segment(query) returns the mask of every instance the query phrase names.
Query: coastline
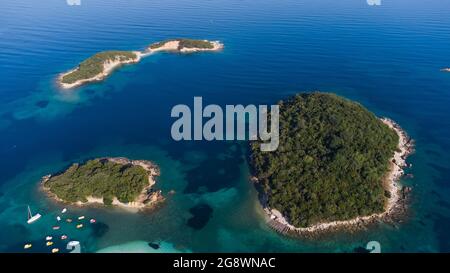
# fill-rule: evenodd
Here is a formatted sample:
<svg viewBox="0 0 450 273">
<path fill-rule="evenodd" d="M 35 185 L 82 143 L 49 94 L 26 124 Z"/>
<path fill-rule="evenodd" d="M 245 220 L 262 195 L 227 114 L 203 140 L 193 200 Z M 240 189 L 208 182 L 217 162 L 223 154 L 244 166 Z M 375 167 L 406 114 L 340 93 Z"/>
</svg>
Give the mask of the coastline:
<svg viewBox="0 0 450 273">
<path fill-rule="evenodd" d="M 152 208 L 159 203 L 164 201 L 165 199 L 162 195 L 160 190 L 156 191 L 152 191 L 151 188 L 156 184 L 155 177 L 160 175 L 159 167 L 152 162 L 144 160 L 132 160 L 121 157 L 111 157 L 107 158 L 100 158 L 100 160 L 106 160 L 123 165 L 130 164 L 141 167 L 148 172 L 148 185 L 144 187 L 138 197 L 133 202 L 125 203 L 121 202 L 115 197 L 114 197 L 111 205 L 125 209 L 131 212 L 137 212 L 145 209 Z M 81 207 L 85 206 L 98 205 L 106 206 L 105 205 L 102 198 L 91 196 L 86 196 L 87 202 L 78 201 L 73 203 L 65 201 L 58 197 L 54 193 L 50 192 L 49 188 L 45 187 L 44 183 L 48 181 L 53 176 L 50 174 L 45 176 L 41 180 L 40 187 L 43 192 L 46 193 L 49 198 L 58 202 Z"/>
<path fill-rule="evenodd" d="M 339 230 L 343 228 L 356 229 L 361 229 L 370 224 L 378 222 L 388 221 L 405 212 L 406 208 L 406 196 L 411 190 L 410 188 L 401 186 L 399 182 L 400 178 L 404 175 L 404 168 L 408 166 L 406 159 L 414 150 L 414 143 L 403 129 L 395 122 L 388 118 L 380 118 L 381 121 L 395 131 L 399 137 L 398 149 L 394 153 L 393 157 L 390 160 L 390 168 L 383 180 L 385 190 L 389 192 L 390 196 L 385 205 L 385 210 L 381 213 L 358 217 L 352 219 L 320 223 L 307 227 L 296 227 L 290 224 L 288 220 L 276 209 L 272 209 L 267 206 L 267 196 L 262 196 L 261 204 L 265 213 L 266 219 L 270 227 L 283 234 L 291 234 L 305 236 L 319 234 L 335 230 Z M 255 176 L 251 181 L 257 182 Z"/>
<path fill-rule="evenodd" d="M 151 49 L 151 46 L 147 47 L 144 51 L 132 51 L 136 56 L 136 58 L 131 60 L 121 61 L 117 58 L 113 61 L 103 62 L 103 71 L 100 73 L 90 78 L 79 80 L 73 83 L 68 84 L 62 82 L 62 78 L 67 75 L 75 71 L 80 68 L 77 67 L 66 72 L 60 74 L 57 78 L 57 82 L 59 86 L 63 89 L 71 89 L 82 85 L 88 83 L 94 82 L 98 82 L 103 80 L 107 77 L 117 68 L 123 65 L 130 64 L 134 64 L 140 62 L 143 57 L 147 57 L 153 53 L 162 52 L 169 52 L 190 53 L 201 52 L 214 51 L 218 51 L 223 49 L 223 44 L 218 41 L 214 41 L 202 40 L 210 43 L 214 46 L 211 48 L 198 48 L 194 47 L 190 48 L 182 47 L 184 48 L 179 49 L 179 40 L 169 40 L 163 44 L 159 47 Z"/>
<path fill-rule="evenodd" d="M 70 84 L 62 82 L 62 78 L 66 75 L 70 74 L 78 69 L 78 67 L 66 72 L 59 75 L 57 79 L 59 86 L 63 89 L 69 89 L 91 82 L 102 81 L 108 76 L 117 68 L 123 65 L 127 64 L 131 64 L 138 63 L 144 55 L 141 51 L 133 51 L 137 58 L 131 60 L 121 61 L 117 58 L 113 61 L 103 62 L 103 71 L 93 77 L 86 79 L 79 80 L 75 82 Z"/>
</svg>

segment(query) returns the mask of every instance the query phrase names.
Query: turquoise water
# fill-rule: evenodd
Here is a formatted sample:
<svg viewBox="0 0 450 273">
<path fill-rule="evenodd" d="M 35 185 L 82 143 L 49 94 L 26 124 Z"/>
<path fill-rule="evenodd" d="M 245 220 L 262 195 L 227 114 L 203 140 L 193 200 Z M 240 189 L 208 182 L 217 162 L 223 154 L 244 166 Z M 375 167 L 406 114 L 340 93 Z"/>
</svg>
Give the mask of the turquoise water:
<svg viewBox="0 0 450 273">
<path fill-rule="evenodd" d="M 21 251 L 24 243 L 33 242 L 32 251 L 48 252 L 50 248 L 45 246 L 45 236 L 67 234 L 70 240 L 80 240 L 83 251 L 200 252 L 208 251 L 243 252 L 350 252 L 372 240 L 380 241 L 383 252 L 450 252 L 450 166 L 448 151 L 450 147 L 450 74 L 440 72 L 441 68 L 450 66 L 450 4 L 443 1 L 382 1 L 382 6 L 368 6 L 364 0 L 335 1 L 251 0 L 81 1 L 81 6 L 68 6 L 64 0 L 52 0 L 38 3 L 22 0 L 1 0 L 0 35 L 0 180 L 0 251 Z M 314 240 L 285 238 L 266 227 L 253 187 L 249 183 L 245 143 L 221 142 L 175 142 L 170 139 L 171 107 L 180 103 L 192 105 L 194 96 L 202 96 L 205 104 L 271 104 L 296 92 L 313 90 L 329 91 L 358 101 L 377 114 L 393 118 L 417 141 L 417 151 L 411 158 L 413 179 L 406 179 L 402 182 L 413 187 L 412 201 L 409 218 L 396 226 L 384 225 L 355 234 L 335 234 Z M 46 199 L 37 189 L 40 177 L 63 169 L 72 163 L 99 156 L 121 156 L 155 161 L 161 168 L 160 187 L 164 192 L 175 191 L 160 208 L 148 213 L 130 214 L 119 209 L 69 208 L 68 217 L 84 216 L 97 219 L 98 224 L 76 229 L 73 224 L 62 223 L 59 231 L 51 230 L 62 207 Z M 188 37 L 223 41 L 225 48 L 221 53 L 188 55 L 160 54 L 145 58 L 141 63 L 121 69 L 103 82 L 84 86 L 71 92 L 59 90 L 54 81 L 57 74 L 70 68 L 96 52 L 109 49 L 141 50 L 150 43 L 173 37 Z M 42 219 L 32 225 L 26 225 L 26 204 L 43 214 Z M 148 242 L 161 242 L 161 249 L 145 248 Z M 55 240 L 57 247 L 65 252 L 65 243 Z"/>
</svg>

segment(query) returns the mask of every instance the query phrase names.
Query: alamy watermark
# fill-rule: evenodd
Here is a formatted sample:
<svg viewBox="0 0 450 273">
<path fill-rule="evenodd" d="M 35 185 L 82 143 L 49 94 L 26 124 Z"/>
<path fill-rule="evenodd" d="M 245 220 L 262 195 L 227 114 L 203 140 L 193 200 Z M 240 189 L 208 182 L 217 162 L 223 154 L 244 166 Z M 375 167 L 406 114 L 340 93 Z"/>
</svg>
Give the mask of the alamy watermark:
<svg viewBox="0 0 450 273">
<path fill-rule="evenodd" d="M 241 105 L 226 105 L 224 112 L 221 106 L 215 104 L 211 104 L 204 107 L 202 97 L 194 97 L 193 112 L 188 105 L 180 104 L 173 107 L 171 111 L 171 116 L 178 119 L 172 124 L 171 131 L 171 135 L 174 140 L 179 141 L 183 140 L 187 141 L 196 140 L 219 141 L 228 140 L 262 140 L 260 147 L 261 151 L 274 151 L 278 148 L 279 142 L 279 105 L 270 105 L 270 115 L 268 115 L 268 105 L 249 105 L 245 106 Z"/>
<path fill-rule="evenodd" d="M 77 6 L 81 5 L 81 0 L 66 0 L 67 5 L 73 6 Z"/>
<path fill-rule="evenodd" d="M 381 0 L 366 0 L 368 5 L 373 6 L 380 6 L 381 4 Z"/>
</svg>

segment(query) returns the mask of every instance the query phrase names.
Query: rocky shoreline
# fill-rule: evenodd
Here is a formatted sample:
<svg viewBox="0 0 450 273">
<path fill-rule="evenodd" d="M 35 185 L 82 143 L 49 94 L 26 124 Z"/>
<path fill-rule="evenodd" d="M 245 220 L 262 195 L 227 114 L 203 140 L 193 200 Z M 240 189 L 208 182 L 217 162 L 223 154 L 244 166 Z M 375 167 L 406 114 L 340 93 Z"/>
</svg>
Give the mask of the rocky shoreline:
<svg viewBox="0 0 450 273">
<path fill-rule="evenodd" d="M 279 233 L 290 235 L 305 237 L 312 237 L 334 231 L 356 231 L 366 228 L 370 225 L 382 222 L 390 222 L 392 223 L 401 218 L 405 215 L 407 208 L 408 198 L 411 188 L 401 186 L 399 183 L 400 178 L 404 175 L 404 168 L 409 167 L 405 159 L 414 151 L 414 142 L 400 126 L 392 120 L 387 118 L 381 118 L 380 120 L 392 129 L 398 134 L 399 138 L 398 150 L 394 154 L 390 161 L 390 169 L 384 180 L 385 189 L 390 193 L 390 197 L 386 203 L 384 212 L 342 221 L 336 221 L 316 224 L 308 227 L 296 227 L 290 224 L 288 220 L 276 209 L 272 209 L 267 206 L 267 196 L 260 194 L 260 202 L 263 207 L 268 225 Z M 258 182 L 256 177 L 252 177 L 252 182 Z"/>
<path fill-rule="evenodd" d="M 148 172 L 148 185 L 144 188 L 136 199 L 132 202 L 125 203 L 121 202 L 115 197 L 113 199 L 111 205 L 123 208 L 131 212 L 136 212 L 154 207 L 165 200 L 165 198 L 162 194 L 161 190 L 155 190 L 151 188 L 156 184 L 155 178 L 160 175 L 159 167 L 152 162 L 144 160 L 132 160 L 122 157 L 105 157 L 98 160 L 105 160 L 119 164 L 126 165 L 130 164 L 135 166 L 139 166 Z M 54 176 L 50 174 L 41 178 L 40 186 L 41 190 L 50 198 L 58 202 L 78 206 L 105 205 L 102 198 L 90 196 L 86 197 L 87 202 L 78 201 L 74 203 L 70 203 L 63 200 L 56 196 L 56 194 L 52 193 L 49 188 L 45 187 L 45 183 Z"/>
</svg>

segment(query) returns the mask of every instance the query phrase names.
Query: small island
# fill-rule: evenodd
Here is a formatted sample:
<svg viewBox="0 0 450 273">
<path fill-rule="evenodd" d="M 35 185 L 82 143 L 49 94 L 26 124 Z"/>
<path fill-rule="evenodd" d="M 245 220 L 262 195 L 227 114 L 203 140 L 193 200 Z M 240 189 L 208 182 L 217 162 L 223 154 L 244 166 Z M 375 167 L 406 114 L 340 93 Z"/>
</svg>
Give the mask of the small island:
<svg viewBox="0 0 450 273">
<path fill-rule="evenodd" d="M 186 39 L 171 39 L 164 41 L 155 43 L 151 45 L 144 51 L 106 51 L 98 53 L 83 61 L 75 68 L 59 75 L 58 80 L 59 85 L 64 89 L 70 89 L 87 83 L 100 81 L 105 79 L 115 69 L 123 65 L 138 63 L 141 59 L 141 58 L 152 54 L 158 52 L 187 53 L 191 53 L 207 51 L 220 51 L 224 45 L 217 41 Z"/>
<path fill-rule="evenodd" d="M 139 160 L 131 160 L 119 157 L 120 158 L 102 158 L 90 160 L 82 164 L 75 163 L 62 173 L 44 176 L 41 184 L 44 191 L 52 198 L 57 201 L 80 206 L 95 204 L 118 206 L 136 211 L 146 208 L 150 208 L 164 200 L 160 190 L 156 190 L 153 188 L 156 182 L 155 179 L 159 174 L 159 168 L 153 163 L 149 161 Z"/>
<path fill-rule="evenodd" d="M 78 67 L 59 76 L 59 82 L 63 88 L 72 88 L 89 82 L 100 81 L 107 77 L 114 69 L 122 65 L 127 64 L 136 63 L 140 61 L 142 53 L 137 51 L 107 51 L 103 52 L 100 52 L 80 63 Z"/>
<path fill-rule="evenodd" d="M 155 43 L 149 46 L 148 51 L 153 52 L 162 51 L 171 52 L 190 53 L 202 51 L 217 51 L 223 48 L 223 44 L 218 41 L 199 40 L 187 39 L 172 39 Z"/>
<path fill-rule="evenodd" d="M 274 152 L 260 152 L 258 141 L 251 144 L 251 165 L 254 175 L 252 179 L 260 194 L 260 201 L 268 217 L 269 224 L 278 231 L 289 234 L 311 235 L 344 227 L 348 229 L 357 228 L 376 221 L 383 220 L 404 209 L 404 194 L 411 189 L 402 189 L 397 183 L 406 165 L 405 159 L 413 148 L 412 141 L 396 123 L 389 119 L 380 119 L 359 104 L 329 93 L 316 92 L 300 94 L 280 103 L 280 147 Z"/>
</svg>

